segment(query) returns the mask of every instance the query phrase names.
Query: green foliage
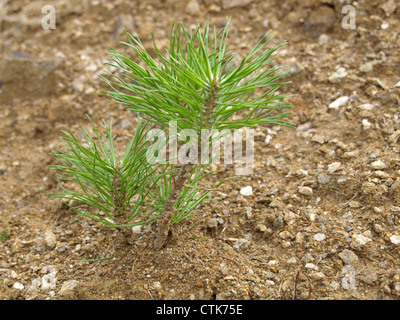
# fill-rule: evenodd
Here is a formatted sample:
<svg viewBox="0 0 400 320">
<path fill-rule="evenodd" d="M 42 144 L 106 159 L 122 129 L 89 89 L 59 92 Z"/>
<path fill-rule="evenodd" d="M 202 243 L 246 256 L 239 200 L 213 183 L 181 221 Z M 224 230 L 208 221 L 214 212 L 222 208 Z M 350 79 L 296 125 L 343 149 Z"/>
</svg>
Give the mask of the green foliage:
<svg viewBox="0 0 400 320">
<path fill-rule="evenodd" d="M 3 244 L 4 243 L 9 234 L 9 230 L 7 226 L 4 230 L 3 228 L 3 231 L 0 232 L 0 240 Z"/>
<path fill-rule="evenodd" d="M 271 55 L 286 42 L 272 49 L 267 48 L 272 38 L 267 34 L 258 42 L 248 56 L 244 58 L 238 67 L 229 67 L 231 61 L 234 57 L 227 48 L 229 19 L 225 28 L 217 32 L 215 26 L 212 33 L 207 22 L 202 33 L 199 26 L 194 30 L 187 31 L 181 23 L 171 26 L 170 43 L 165 56 L 161 53 L 153 40 L 155 50 L 158 58 L 154 60 L 144 47 L 140 39 L 127 33 L 129 42 L 125 42 L 144 63 L 144 67 L 114 50 L 110 51 L 114 62 L 112 66 L 124 72 L 122 77 L 115 77 L 117 81 L 103 79 L 114 90 L 102 92 L 109 94 L 115 101 L 129 106 L 130 110 L 140 112 L 143 117 L 161 126 L 167 126 L 170 121 L 176 121 L 179 129 L 189 129 L 200 130 L 204 128 L 225 129 L 238 129 L 244 127 L 252 127 L 266 123 L 292 125 L 282 119 L 290 115 L 287 113 L 272 115 L 273 111 L 290 108 L 289 104 L 282 101 L 287 96 L 276 94 L 277 90 L 286 83 L 279 81 L 288 73 L 279 73 L 281 68 L 264 69 L 276 58 Z M 233 120 L 234 116 L 239 114 L 239 120 Z M 256 92 L 259 88 L 262 92 Z"/>
<path fill-rule="evenodd" d="M 60 150 L 53 155 L 59 160 L 59 164 L 51 167 L 57 171 L 57 178 L 62 192 L 49 193 L 54 197 L 66 200 L 66 204 L 78 213 L 76 217 L 85 216 L 109 226 L 121 226 L 115 221 L 129 211 L 123 225 L 135 225 L 143 223 L 146 217 L 156 212 L 158 203 L 153 192 L 158 181 L 166 172 L 157 172 L 158 168 L 149 164 L 146 155 L 148 145 L 145 140 L 146 135 L 152 127 L 145 122 L 140 121 L 135 134 L 121 157 L 115 149 L 112 133 L 112 121 L 108 127 L 104 122 L 103 127 L 104 131 L 100 131 L 93 124 L 92 129 L 96 139 L 92 138 L 86 129 L 80 129 L 83 137 L 82 143 L 70 130 L 63 131 L 66 136 L 62 138 L 62 142 L 65 147 L 66 151 Z M 85 204 L 98 210 L 82 211 L 75 206 L 71 206 L 71 200 L 76 203 Z M 80 187 L 77 191 L 69 189 L 64 185 L 68 182 Z M 130 223 L 135 218 L 140 218 L 140 220 Z M 146 210 L 142 210 L 145 205 Z"/>
</svg>

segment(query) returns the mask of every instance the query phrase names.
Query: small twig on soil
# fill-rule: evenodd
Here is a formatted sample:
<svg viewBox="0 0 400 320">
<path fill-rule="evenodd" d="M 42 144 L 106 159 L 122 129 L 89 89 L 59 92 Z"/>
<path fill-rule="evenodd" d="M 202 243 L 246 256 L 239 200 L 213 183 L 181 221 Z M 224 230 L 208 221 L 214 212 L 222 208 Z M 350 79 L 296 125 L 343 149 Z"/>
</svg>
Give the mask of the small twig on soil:
<svg viewBox="0 0 400 320">
<path fill-rule="evenodd" d="M 149 295 L 152 300 L 155 300 L 151 293 L 149 289 L 147 290 Z"/>
<path fill-rule="evenodd" d="M 351 199 L 341 205 L 344 207 L 345 206 L 353 200 L 359 195 L 358 191 Z"/>
<path fill-rule="evenodd" d="M 312 290 L 311 283 L 310 279 L 308 275 L 306 275 L 307 281 L 308 279 L 309 287 L 309 294 L 308 298 L 310 301 L 311 297 L 311 292 Z"/>
<path fill-rule="evenodd" d="M 222 234 L 224 233 L 227 228 L 229 224 L 228 220 L 225 225 L 224 225 L 222 230 L 219 236 L 219 238 L 222 238 Z"/>
<path fill-rule="evenodd" d="M 240 267 L 241 268 L 242 268 L 242 264 L 235 260 L 231 258 L 226 256 L 219 253 L 218 250 L 215 249 L 215 253 L 216 252 L 214 256 L 215 257 L 219 256 L 228 260 L 234 263 Z M 207 245 L 205 246 L 211 250 L 213 250 L 212 248 Z"/>
<path fill-rule="evenodd" d="M 240 240 L 237 238 L 223 238 L 224 241 L 230 241 L 234 242 Z"/>
<path fill-rule="evenodd" d="M 283 284 L 284 280 L 282 280 L 279 287 L 278 294 L 279 298 L 281 295 L 281 291 Z"/>
<path fill-rule="evenodd" d="M 54 222 L 54 225 L 56 225 L 56 224 L 62 215 L 67 209 L 68 207 L 67 208 L 63 208 L 56 218 Z"/>
<path fill-rule="evenodd" d="M 298 271 L 296 275 L 294 287 L 294 293 L 293 300 L 297 300 L 297 283 L 300 273 L 300 271 Z"/>
<path fill-rule="evenodd" d="M 300 271 L 298 271 L 296 275 L 294 289 L 294 293 L 293 300 L 297 300 L 297 283 L 300 275 Z M 303 275 L 307 278 L 309 286 L 309 292 L 308 299 L 312 298 L 311 297 L 311 292 L 312 290 L 311 283 L 310 279 L 307 274 L 305 274 Z"/>
</svg>

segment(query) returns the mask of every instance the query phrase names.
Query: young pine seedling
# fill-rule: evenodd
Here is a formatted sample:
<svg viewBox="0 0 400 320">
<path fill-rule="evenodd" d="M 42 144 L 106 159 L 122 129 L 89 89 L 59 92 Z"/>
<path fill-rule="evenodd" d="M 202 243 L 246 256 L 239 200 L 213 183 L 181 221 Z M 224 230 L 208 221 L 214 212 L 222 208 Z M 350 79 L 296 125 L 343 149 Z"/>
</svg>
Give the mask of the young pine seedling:
<svg viewBox="0 0 400 320">
<path fill-rule="evenodd" d="M 175 139 L 182 140 L 183 132 L 194 131 L 195 137 L 186 153 L 178 157 L 182 161 L 178 172 L 172 164 L 170 168 L 175 173 L 165 186 L 167 196 L 160 218 L 156 241 L 154 247 L 159 250 L 166 242 L 171 224 L 175 216 L 179 214 L 181 202 L 187 192 L 188 185 L 195 185 L 193 178 L 207 167 L 209 163 L 198 163 L 198 154 L 203 150 L 204 144 L 200 139 L 202 130 L 212 130 L 219 132 L 236 130 L 247 127 L 254 127 L 270 124 L 293 126 L 283 119 L 290 114 L 275 112 L 292 107 L 284 101 L 285 96 L 277 93 L 280 87 L 286 83 L 280 80 L 288 73 L 280 73 L 281 67 L 267 67 L 274 60 L 273 53 L 286 42 L 272 48 L 267 48 L 272 38 L 266 33 L 236 68 L 230 63 L 235 56 L 227 49 L 228 28 L 230 19 L 220 32 L 215 27 L 211 29 L 207 21 L 203 30 L 198 26 L 193 30 L 186 30 L 182 23 L 173 24 L 171 28 L 169 46 L 164 54 L 157 48 L 153 37 L 153 43 L 156 54 L 155 59 L 147 52 L 140 39 L 127 33 L 128 42 L 124 42 L 143 63 L 140 64 L 113 50 L 109 51 L 113 57 L 112 66 L 122 71 L 121 77 L 110 74 L 115 80 L 104 79 L 112 90 L 103 92 L 109 94 L 114 101 L 127 105 L 130 110 L 140 113 L 141 117 L 163 130 L 168 131 L 169 124 L 174 123 L 177 130 L 176 136 L 169 136 L 170 141 Z"/>
<path fill-rule="evenodd" d="M 202 188 L 199 181 L 209 174 L 207 169 L 214 157 L 219 157 L 221 149 L 207 161 L 200 161 L 210 144 L 209 135 L 202 139 L 202 131 L 218 132 L 220 137 L 233 131 L 248 127 L 258 127 L 268 124 L 293 126 L 284 119 L 290 114 L 279 111 L 292 107 L 283 100 L 288 96 L 277 93 L 280 87 L 287 83 L 280 80 L 288 73 L 281 73 L 281 67 L 267 67 L 275 58 L 272 54 L 286 42 L 272 48 L 267 48 L 271 41 L 267 33 L 236 68 L 231 63 L 235 56 L 227 49 L 229 18 L 226 26 L 220 30 L 210 28 L 208 21 L 202 31 L 200 27 L 187 31 L 181 23 L 171 26 L 169 47 L 163 55 L 153 41 L 156 57 L 152 57 L 145 49 L 140 39 L 127 33 L 128 42 L 124 42 L 140 60 L 140 64 L 111 49 L 112 61 L 111 65 L 121 71 L 121 77 L 110 73 L 111 79 L 102 78 L 112 90 L 102 92 L 107 94 L 115 101 L 126 105 L 139 116 L 139 123 L 134 136 L 121 157 L 115 151 L 111 129 L 104 124 L 105 133 L 101 133 L 93 126 L 96 142 L 85 130 L 81 131 L 85 141 L 85 146 L 70 131 L 66 131 L 63 142 L 67 150 L 55 154 L 61 164 L 53 167 L 58 171 L 59 184 L 63 192 L 50 194 L 56 197 L 85 204 L 97 211 L 81 210 L 71 206 L 81 216 L 85 216 L 111 227 L 127 227 L 137 225 L 149 225 L 156 221 L 157 229 L 154 250 L 160 250 L 166 243 L 171 225 L 189 217 L 200 203 L 209 199 L 209 195 L 220 183 L 210 188 Z M 167 143 L 170 147 L 177 141 L 185 142 L 187 147 L 183 153 L 174 154 L 168 161 L 161 161 Z M 79 191 L 70 190 L 64 186 L 67 181 L 79 186 Z M 149 144 L 154 135 L 156 143 Z M 189 142 L 185 139 L 191 133 Z"/>
</svg>

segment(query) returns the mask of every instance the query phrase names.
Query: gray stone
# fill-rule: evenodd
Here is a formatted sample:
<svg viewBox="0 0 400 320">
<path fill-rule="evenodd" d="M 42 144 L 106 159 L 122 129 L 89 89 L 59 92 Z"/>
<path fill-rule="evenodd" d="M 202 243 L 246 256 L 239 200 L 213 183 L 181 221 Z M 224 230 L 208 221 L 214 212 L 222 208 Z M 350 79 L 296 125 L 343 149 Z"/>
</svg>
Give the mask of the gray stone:
<svg viewBox="0 0 400 320">
<path fill-rule="evenodd" d="M 400 236 L 398 235 L 394 235 L 390 236 L 391 243 L 395 244 L 396 245 L 400 245 Z"/>
<path fill-rule="evenodd" d="M 294 75 L 299 73 L 303 71 L 301 67 L 298 63 L 296 59 L 294 58 L 293 58 L 289 60 L 287 64 L 287 67 L 290 72 L 291 75 Z"/>
<path fill-rule="evenodd" d="M 48 230 L 45 233 L 44 237 L 44 241 L 47 247 L 51 249 L 55 248 L 55 247 L 57 243 L 57 239 L 55 235 L 52 231 Z"/>
<path fill-rule="evenodd" d="M 185 12 L 191 15 L 199 15 L 201 12 L 199 4 L 197 0 L 190 0 L 187 4 L 185 8 Z"/>
<path fill-rule="evenodd" d="M 351 248 L 358 250 L 362 249 L 366 244 L 372 241 L 371 239 L 361 234 L 357 234 L 352 236 Z"/>
<path fill-rule="evenodd" d="M 260 223 L 256 225 L 255 230 L 265 233 L 264 232 L 268 231 L 267 230 L 267 226 L 264 224 Z"/>
<path fill-rule="evenodd" d="M 366 272 L 359 276 L 359 280 L 365 283 L 370 285 L 377 281 L 378 279 L 378 277 L 375 271 L 369 270 L 366 271 Z"/>
<path fill-rule="evenodd" d="M 353 251 L 346 249 L 339 253 L 339 257 L 341 258 L 345 265 L 352 265 L 354 266 L 358 264 L 359 260 L 358 256 L 353 252 Z"/>
<path fill-rule="evenodd" d="M 44 275 L 41 279 L 41 288 L 44 290 L 54 290 L 56 287 L 57 280 L 56 276 L 57 272 L 55 268 L 52 266 L 46 266 L 41 270 L 45 269 L 44 272 L 49 272 L 48 274 Z"/>
<path fill-rule="evenodd" d="M 385 11 L 386 17 L 390 17 L 396 10 L 399 5 L 395 0 L 387 0 L 389 1 L 385 1 L 385 2 L 382 6 L 381 4 L 381 8 Z"/>
<path fill-rule="evenodd" d="M 278 214 L 280 215 L 277 215 L 275 219 L 273 221 L 272 226 L 276 229 L 281 229 L 283 227 L 284 223 L 282 214 Z"/>
<path fill-rule="evenodd" d="M 284 240 L 289 239 L 292 237 L 290 233 L 291 232 L 285 231 L 283 231 L 279 233 L 279 237 Z"/>
<path fill-rule="evenodd" d="M 64 282 L 60 290 L 59 295 L 65 298 L 72 298 L 76 293 L 76 289 L 78 285 L 78 281 L 76 280 L 69 280 L 65 282 Z"/>
<path fill-rule="evenodd" d="M 325 278 L 326 277 L 324 273 L 320 272 L 316 272 L 311 274 L 311 278 L 317 280 L 321 280 Z"/>
<path fill-rule="evenodd" d="M 312 141 L 316 142 L 320 144 L 324 144 L 325 142 L 325 137 L 322 136 L 318 134 L 316 134 L 312 137 Z"/>
<path fill-rule="evenodd" d="M 348 103 L 349 99 L 350 98 L 346 96 L 342 96 L 331 103 L 328 107 L 329 109 L 338 110 L 340 109 L 338 108 Z"/>
<path fill-rule="evenodd" d="M 252 3 L 252 0 L 222 0 L 222 5 L 223 9 L 229 9 L 237 7 L 243 7 L 248 5 Z"/>
<path fill-rule="evenodd" d="M 367 73 L 373 70 L 373 64 L 370 62 L 368 62 L 360 66 L 359 70 L 364 73 Z"/>
<path fill-rule="evenodd" d="M 329 78 L 329 82 L 332 83 L 340 83 L 348 74 L 345 68 L 339 68 L 337 71 L 332 74 Z"/>
<path fill-rule="evenodd" d="M 330 283 L 331 290 L 332 289 L 334 291 L 335 291 L 339 288 L 339 284 L 337 282 L 333 281 Z"/>
<path fill-rule="evenodd" d="M 321 34 L 318 39 L 319 46 L 320 45 L 328 44 L 331 40 L 330 36 L 325 34 Z"/>
<path fill-rule="evenodd" d="M 341 163 L 339 162 L 335 162 L 328 165 L 328 172 L 331 174 L 336 172 L 341 167 Z"/>
<path fill-rule="evenodd" d="M 245 249 L 249 247 L 251 243 L 250 242 L 249 240 L 245 239 L 241 239 L 237 240 L 233 246 L 234 249 Z"/>
<path fill-rule="evenodd" d="M 135 234 L 140 234 L 142 232 L 142 228 L 143 226 L 141 225 L 136 226 L 132 227 L 132 233 Z"/>
<path fill-rule="evenodd" d="M 376 185 L 374 183 L 370 182 L 364 182 L 361 187 L 361 191 L 366 195 L 371 195 L 376 193 Z"/>
<path fill-rule="evenodd" d="M 346 290 L 357 290 L 356 285 L 356 274 L 354 266 L 348 265 L 347 265 L 342 268 L 341 275 L 343 276 L 342 279 L 342 288 Z"/>
<path fill-rule="evenodd" d="M 218 222 L 216 218 L 209 218 L 206 223 L 207 227 L 211 229 L 217 228 L 218 224 Z"/>
<path fill-rule="evenodd" d="M 323 173 L 322 173 L 318 175 L 318 182 L 321 184 L 328 184 L 330 182 L 331 178 L 327 174 Z"/>
<path fill-rule="evenodd" d="M 303 195 L 308 197 L 313 195 L 313 191 L 312 188 L 308 187 L 299 187 L 299 193 Z"/>
<path fill-rule="evenodd" d="M 15 289 L 22 290 L 24 289 L 24 285 L 18 282 L 15 282 L 12 287 Z"/>
<path fill-rule="evenodd" d="M 394 144 L 397 143 L 398 139 L 399 141 L 400 135 L 400 130 L 395 131 L 389 138 L 388 141 L 390 144 Z"/>
</svg>

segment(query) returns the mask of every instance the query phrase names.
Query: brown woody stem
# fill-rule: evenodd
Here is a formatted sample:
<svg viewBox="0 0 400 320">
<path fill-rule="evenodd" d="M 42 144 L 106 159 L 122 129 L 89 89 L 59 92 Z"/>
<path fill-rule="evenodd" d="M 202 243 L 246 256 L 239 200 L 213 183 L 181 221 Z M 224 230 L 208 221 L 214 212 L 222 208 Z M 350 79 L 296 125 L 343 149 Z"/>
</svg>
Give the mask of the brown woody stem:
<svg viewBox="0 0 400 320">
<path fill-rule="evenodd" d="M 114 209 L 114 214 L 115 224 L 122 225 L 126 223 L 126 219 L 124 207 L 124 202 L 126 195 L 126 190 L 122 191 L 123 183 L 121 180 L 121 175 L 119 171 L 114 175 L 113 181 L 113 185 L 114 193 L 113 191 Z M 120 232 L 118 235 L 120 241 L 129 242 L 131 234 L 127 228 L 121 227 L 123 228 L 119 228 Z"/>
<path fill-rule="evenodd" d="M 188 178 L 190 177 L 194 169 L 195 165 L 192 163 L 188 163 L 182 165 L 180 170 L 172 186 L 171 191 L 169 195 L 163 211 L 163 216 L 159 223 L 158 232 L 154 245 L 154 250 L 160 250 L 164 246 L 167 241 L 168 236 L 173 215 L 174 215 L 176 202 L 177 202 Z M 203 121 L 203 125 L 206 129 L 209 126 L 211 119 L 212 112 L 214 109 L 216 102 L 218 85 L 217 78 L 215 78 L 209 97 L 205 103 L 205 112 Z M 199 146 L 198 150 L 200 150 L 200 145 Z"/>
</svg>

